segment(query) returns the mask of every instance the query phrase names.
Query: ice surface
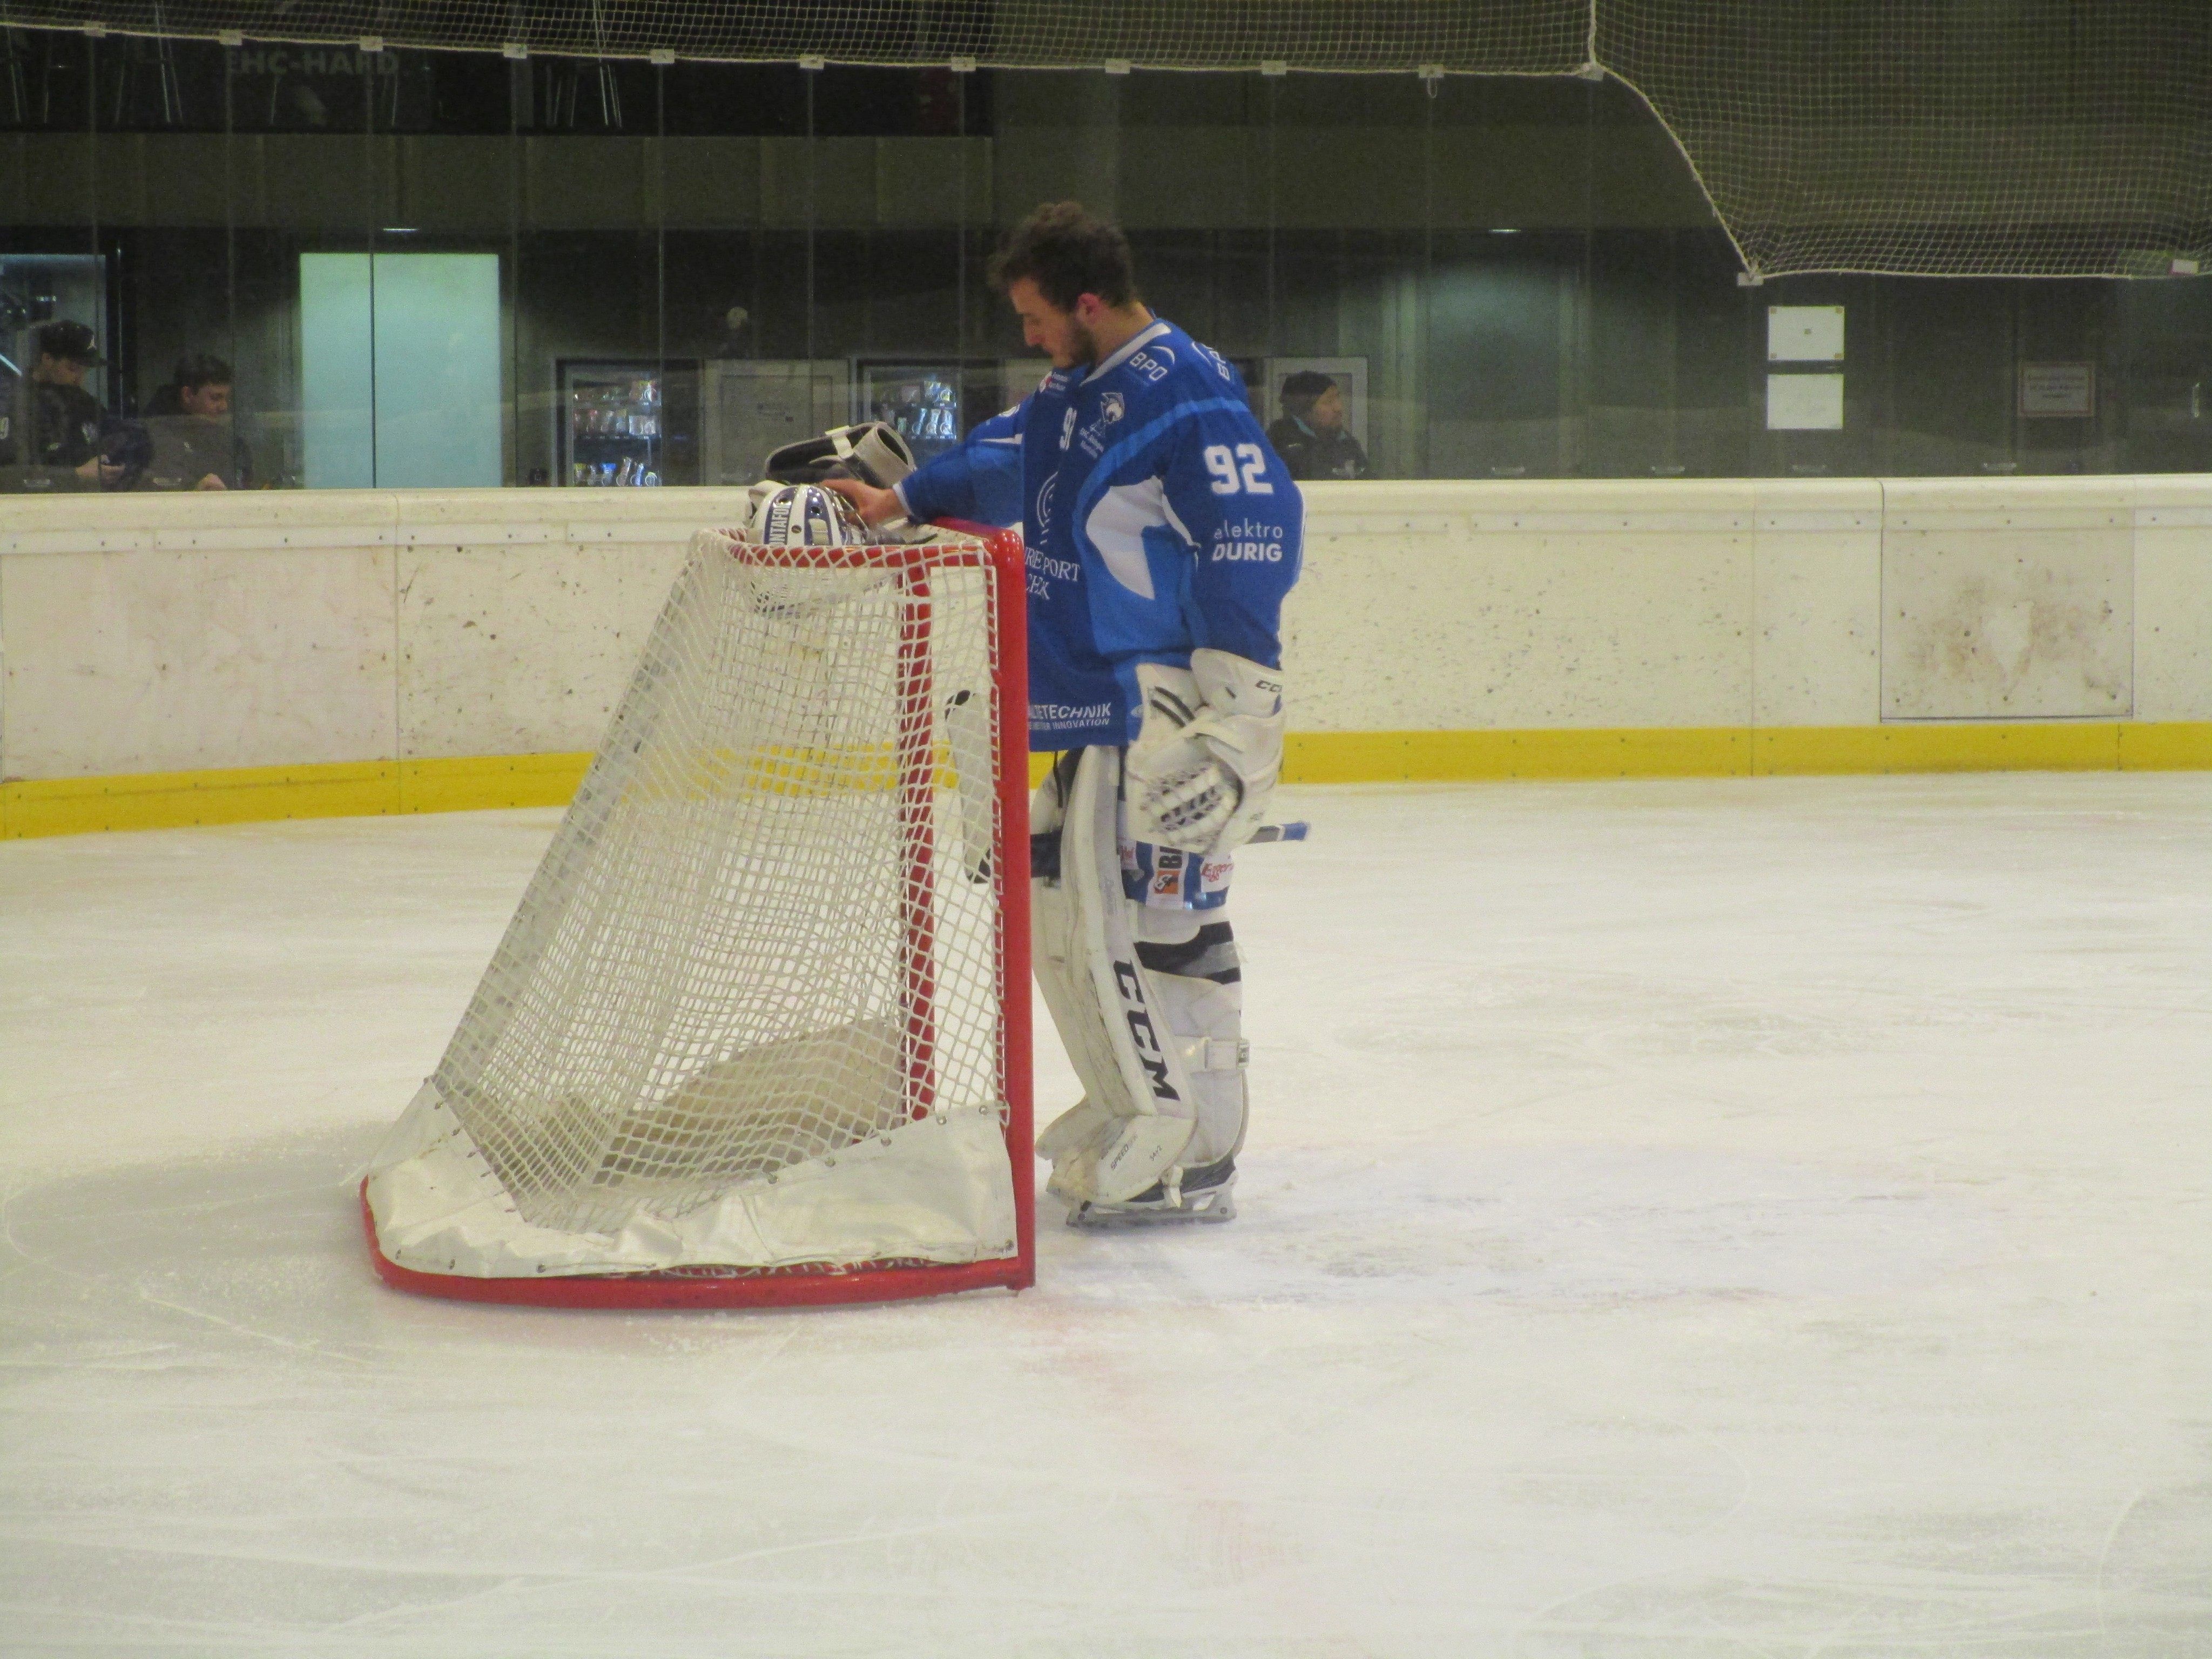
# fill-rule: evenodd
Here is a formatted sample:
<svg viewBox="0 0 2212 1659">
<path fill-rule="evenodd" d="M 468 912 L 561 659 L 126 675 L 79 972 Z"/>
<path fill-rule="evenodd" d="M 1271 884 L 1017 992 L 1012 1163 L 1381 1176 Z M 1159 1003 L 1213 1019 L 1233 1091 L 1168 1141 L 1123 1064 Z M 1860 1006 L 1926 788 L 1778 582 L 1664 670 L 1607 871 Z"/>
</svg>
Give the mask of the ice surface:
<svg viewBox="0 0 2212 1659">
<path fill-rule="evenodd" d="M 356 1231 L 353 1175 L 439 1054 L 554 822 L 545 812 L 301 823 L 0 844 L 0 1651 L 8 1655 L 1213 1656 L 1254 1659 L 2205 1656 L 2212 1632 L 2212 778 L 2104 775 L 1299 791 L 1313 842 L 1250 852 L 1238 876 L 1257 1110 L 1235 1224 L 1182 1233 L 1076 1235 L 1047 1225 L 1037 1290 L 927 1304 L 776 1315 L 568 1315 L 412 1300 L 374 1281 Z M 1041 1112 L 1073 1097 L 1056 1049 L 1040 1063 Z"/>
</svg>

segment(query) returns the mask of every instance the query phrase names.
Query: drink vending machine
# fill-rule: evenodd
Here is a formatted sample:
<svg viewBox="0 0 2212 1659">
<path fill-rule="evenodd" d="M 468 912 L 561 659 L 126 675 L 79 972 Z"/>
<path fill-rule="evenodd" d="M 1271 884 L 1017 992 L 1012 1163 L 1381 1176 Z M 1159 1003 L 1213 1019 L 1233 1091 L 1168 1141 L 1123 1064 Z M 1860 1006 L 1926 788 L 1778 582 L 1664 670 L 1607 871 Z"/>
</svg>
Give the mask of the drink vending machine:
<svg viewBox="0 0 2212 1659">
<path fill-rule="evenodd" d="M 645 487 L 697 482 L 697 366 L 695 362 L 672 361 L 562 360 L 558 362 L 558 483 L 584 487 Z"/>
</svg>

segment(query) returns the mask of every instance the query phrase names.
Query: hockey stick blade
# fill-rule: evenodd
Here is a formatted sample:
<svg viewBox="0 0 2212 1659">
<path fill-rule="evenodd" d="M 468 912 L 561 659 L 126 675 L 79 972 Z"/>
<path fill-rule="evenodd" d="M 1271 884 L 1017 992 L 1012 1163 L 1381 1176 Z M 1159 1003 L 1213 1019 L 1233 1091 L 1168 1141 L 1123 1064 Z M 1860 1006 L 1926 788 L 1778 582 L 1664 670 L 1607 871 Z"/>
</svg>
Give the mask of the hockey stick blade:
<svg viewBox="0 0 2212 1659">
<path fill-rule="evenodd" d="M 1263 823 L 1258 827 L 1249 839 L 1248 845 L 1277 842 L 1304 842 L 1309 838 L 1310 824 L 1306 820 L 1291 822 Z"/>
</svg>

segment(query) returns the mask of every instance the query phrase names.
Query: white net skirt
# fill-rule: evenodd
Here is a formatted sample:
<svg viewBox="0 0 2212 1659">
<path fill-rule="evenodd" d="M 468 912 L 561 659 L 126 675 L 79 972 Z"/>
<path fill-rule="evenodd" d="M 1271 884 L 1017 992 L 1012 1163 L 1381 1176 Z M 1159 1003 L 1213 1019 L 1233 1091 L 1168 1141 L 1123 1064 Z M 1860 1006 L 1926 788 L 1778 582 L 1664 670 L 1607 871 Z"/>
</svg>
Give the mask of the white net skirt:
<svg viewBox="0 0 2212 1659">
<path fill-rule="evenodd" d="M 841 550 L 759 549 L 710 532 L 699 537 L 599 751 L 441 1062 L 379 1152 L 363 1191 L 380 1264 L 405 1273 L 464 1279 L 860 1270 L 1008 1261 L 1023 1249 L 1012 1115 L 1015 998 L 1027 1009 L 1023 939 L 1008 927 L 1009 817 L 1019 818 L 1018 693 L 1006 690 L 1007 556 L 975 542 Z"/>
</svg>

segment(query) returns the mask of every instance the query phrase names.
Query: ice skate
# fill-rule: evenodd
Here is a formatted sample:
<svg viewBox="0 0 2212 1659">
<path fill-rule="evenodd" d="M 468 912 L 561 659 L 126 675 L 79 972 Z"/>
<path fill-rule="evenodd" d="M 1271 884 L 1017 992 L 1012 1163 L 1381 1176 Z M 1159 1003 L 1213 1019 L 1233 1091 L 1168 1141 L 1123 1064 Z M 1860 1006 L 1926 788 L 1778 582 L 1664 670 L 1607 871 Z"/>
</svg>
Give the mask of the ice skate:
<svg viewBox="0 0 2212 1659">
<path fill-rule="evenodd" d="M 1092 1200 L 1076 1203 L 1068 1212 L 1067 1225 L 1089 1230 L 1152 1226 L 1183 1223 L 1220 1223 L 1235 1218 L 1233 1195 L 1236 1175 L 1233 1156 L 1194 1169 L 1172 1168 L 1162 1180 L 1133 1198 L 1116 1202 Z"/>
</svg>

